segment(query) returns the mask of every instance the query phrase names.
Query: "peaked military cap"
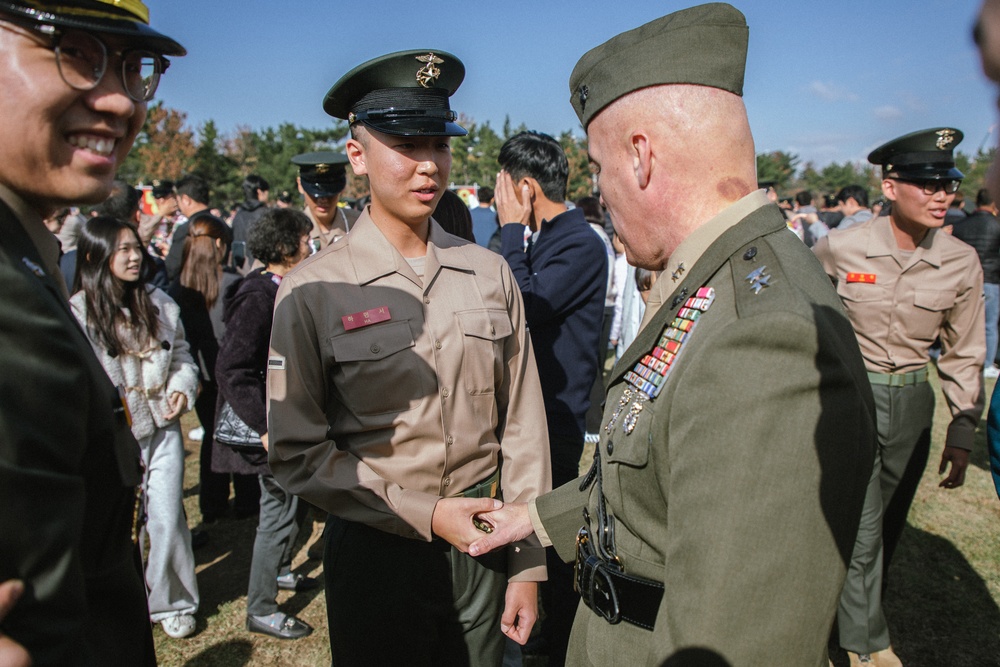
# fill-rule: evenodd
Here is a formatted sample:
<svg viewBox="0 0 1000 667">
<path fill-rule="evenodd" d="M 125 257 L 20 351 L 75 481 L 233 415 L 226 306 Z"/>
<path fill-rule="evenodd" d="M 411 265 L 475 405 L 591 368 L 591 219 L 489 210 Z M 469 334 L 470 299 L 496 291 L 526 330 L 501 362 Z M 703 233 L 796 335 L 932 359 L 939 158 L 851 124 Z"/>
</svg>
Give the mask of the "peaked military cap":
<svg viewBox="0 0 1000 667">
<path fill-rule="evenodd" d="M 346 120 L 351 124 L 358 122 L 383 133 L 400 136 L 464 136 L 468 132 L 454 122 L 458 114 L 450 109 L 449 98 L 457 90 L 464 78 L 465 68 L 461 61 L 452 54 L 435 50 L 409 50 L 381 56 L 357 66 L 335 83 L 326 96 L 323 107 L 330 116 Z"/>
<path fill-rule="evenodd" d="M 293 157 L 291 161 L 299 167 L 299 179 L 303 189 L 313 198 L 330 197 L 337 195 L 345 189 L 347 180 L 345 167 L 349 160 L 345 154 L 328 151 L 320 151 L 301 154 Z"/>
<path fill-rule="evenodd" d="M 149 10 L 141 0 L 1 0 L 0 13 L 36 21 L 41 24 L 120 36 L 145 48 L 163 55 L 182 56 L 187 54 L 185 48 L 174 40 L 149 27 Z"/>
<path fill-rule="evenodd" d="M 883 178 L 895 178 L 919 180 L 956 180 L 964 178 L 964 174 L 955 167 L 953 150 L 963 139 L 963 132 L 953 128 L 934 128 L 911 133 L 887 142 L 870 153 L 868 157 L 868 162 L 882 167 Z"/>
<path fill-rule="evenodd" d="M 619 35 L 586 53 L 578 62 L 570 77 L 571 102 L 584 128 L 604 108 L 621 97 L 642 88 L 665 84 L 693 84 L 718 88 L 742 96 L 748 39 L 748 27 L 742 13 L 727 3 L 710 3 L 675 12 Z"/>
</svg>

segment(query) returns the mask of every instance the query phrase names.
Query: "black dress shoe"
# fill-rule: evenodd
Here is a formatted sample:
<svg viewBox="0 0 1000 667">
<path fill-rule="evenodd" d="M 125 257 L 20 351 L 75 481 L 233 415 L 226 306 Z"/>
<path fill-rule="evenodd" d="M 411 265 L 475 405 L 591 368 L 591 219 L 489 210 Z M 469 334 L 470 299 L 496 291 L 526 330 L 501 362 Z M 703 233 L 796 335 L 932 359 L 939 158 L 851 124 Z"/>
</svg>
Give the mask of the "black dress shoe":
<svg viewBox="0 0 1000 667">
<path fill-rule="evenodd" d="M 267 616 L 247 616 L 247 629 L 251 632 L 263 634 L 282 639 L 298 639 L 312 634 L 313 628 L 294 616 L 280 612 Z"/>
<path fill-rule="evenodd" d="M 310 590 L 316 588 L 320 585 L 319 581 L 315 578 L 307 577 L 301 574 L 293 573 L 289 573 L 277 577 L 278 588 L 284 590 L 293 590 L 299 592 Z"/>
</svg>

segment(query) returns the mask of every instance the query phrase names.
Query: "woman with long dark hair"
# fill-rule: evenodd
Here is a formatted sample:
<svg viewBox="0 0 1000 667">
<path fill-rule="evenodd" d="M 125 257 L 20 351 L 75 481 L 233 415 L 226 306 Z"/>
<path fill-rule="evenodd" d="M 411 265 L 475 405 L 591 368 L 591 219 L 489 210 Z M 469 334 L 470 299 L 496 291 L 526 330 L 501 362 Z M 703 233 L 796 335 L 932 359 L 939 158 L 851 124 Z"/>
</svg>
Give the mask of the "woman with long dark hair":
<svg viewBox="0 0 1000 667">
<path fill-rule="evenodd" d="M 71 305 L 75 316 L 86 331 L 97 356 L 114 384 L 124 393 L 131 416 L 131 428 L 138 441 L 144 466 L 142 486 L 146 521 L 142 532 L 149 537 L 149 550 L 145 570 L 151 621 L 161 623 L 166 634 L 177 639 L 192 634 L 199 597 L 190 537 L 182 502 L 183 489 L 184 451 L 179 419 L 195 401 L 199 379 L 185 339 L 178 306 L 163 292 L 145 283 L 149 273 L 148 258 L 135 228 L 112 217 L 96 217 L 85 222 L 78 243 L 78 262 Z"/>
<path fill-rule="evenodd" d="M 229 512 L 230 474 L 212 471 L 212 448 L 218 391 L 215 368 L 220 342 L 224 332 L 222 295 L 225 289 L 241 277 L 234 269 L 224 266 L 232 238 L 232 232 L 223 221 L 209 214 L 199 214 L 188 222 L 188 232 L 185 238 L 179 275 L 170 286 L 169 294 L 178 304 L 191 354 L 198 366 L 201 391 L 194 406 L 203 430 L 200 452 L 199 503 L 203 525 L 212 524 Z M 257 515 L 260 493 L 256 475 L 238 474 L 232 475 L 235 498 L 235 515 L 239 518 Z"/>
<path fill-rule="evenodd" d="M 305 214 L 295 210 L 274 208 L 268 211 L 257 221 L 250 233 L 248 247 L 252 256 L 264 263 L 266 268 L 252 271 L 227 290 L 225 298 L 225 332 L 216 368 L 221 401 L 228 401 L 236 414 L 261 436 L 267 447 L 267 433 L 265 377 L 274 303 L 279 284 L 286 273 L 311 253 L 309 234 L 312 224 Z M 318 582 L 290 571 L 292 548 L 303 517 L 297 497 L 282 489 L 271 474 L 265 454 L 244 455 L 216 442 L 213 460 L 216 470 L 258 473 L 261 492 L 259 522 L 254 545 L 247 599 L 247 626 L 250 631 L 285 639 L 296 639 L 310 634 L 313 628 L 296 617 L 279 611 L 275 599 L 278 588 L 301 590 L 317 586 Z"/>
</svg>

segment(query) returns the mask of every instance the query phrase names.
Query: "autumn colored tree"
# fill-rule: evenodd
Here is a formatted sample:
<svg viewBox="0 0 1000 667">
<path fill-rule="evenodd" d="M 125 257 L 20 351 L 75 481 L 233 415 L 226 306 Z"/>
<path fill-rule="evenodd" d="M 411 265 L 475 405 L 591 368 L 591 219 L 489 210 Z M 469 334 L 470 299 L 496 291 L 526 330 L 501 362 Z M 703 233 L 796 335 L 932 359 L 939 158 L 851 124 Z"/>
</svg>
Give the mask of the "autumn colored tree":
<svg viewBox="0 0 1000 667">
<path fill-rule="evenodd" d="M 148 183 L 155 179 L 166 179 L 175 180 L 186 173 L 196 152 L 193 132 L 185 127 L 186 113 L 164 106 L 160 101 L 149 107 L 146 120 L 129 157 L 120 171 L 119 176 L 132 183 Z"/>
</svg>

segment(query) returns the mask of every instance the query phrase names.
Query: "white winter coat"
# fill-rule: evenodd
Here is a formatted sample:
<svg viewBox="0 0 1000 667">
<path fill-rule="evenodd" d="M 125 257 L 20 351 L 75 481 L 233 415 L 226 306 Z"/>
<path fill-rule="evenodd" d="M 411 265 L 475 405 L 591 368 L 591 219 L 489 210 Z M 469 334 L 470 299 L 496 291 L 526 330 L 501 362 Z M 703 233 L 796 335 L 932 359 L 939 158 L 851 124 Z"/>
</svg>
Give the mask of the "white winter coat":
<svg viewBox="0 0 1000 667">
<path fill-rule="evenodd" d="M 159 310 L 157 335 L 140 351 L 137 345 L 113 358 L 95 340 L 88 329 L 88 336 L 95 353 L 114 384 L 125 388 L 129 410 L 132 416 L 132 433 L 138 439 L 145 438 L 176 420 L 167 421 L 164 417 L 170 410 L 167 398 L 174 392 L 180 392 L 188 398 L 185 412 L 193 408 L 198 390 L 198 371 L 190 353 L 181 321 L 179 306 L 162 290 L 149 286 L 152 302 Z M 74 314 L 83 327 L 87 330 L 85 294 L 81 291 L 73 295 L 70 301 Z M 124 329 L 125 339 L 129 341 L 128 330 Z"/>
</svg>

